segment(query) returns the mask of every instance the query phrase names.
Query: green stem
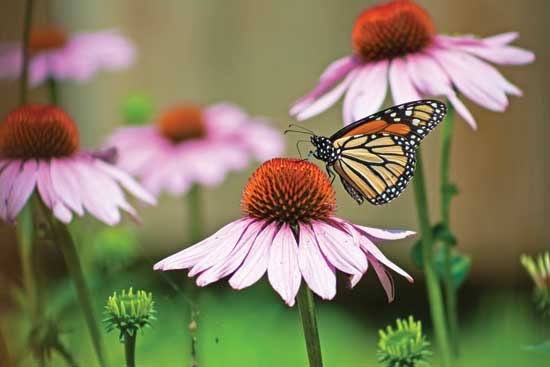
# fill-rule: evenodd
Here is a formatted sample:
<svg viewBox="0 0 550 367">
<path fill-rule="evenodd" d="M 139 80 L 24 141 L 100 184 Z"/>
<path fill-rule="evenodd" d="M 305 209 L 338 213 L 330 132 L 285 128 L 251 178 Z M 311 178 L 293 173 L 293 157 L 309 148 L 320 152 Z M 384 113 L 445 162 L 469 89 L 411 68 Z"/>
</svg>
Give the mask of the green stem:
<svg viewBox="0 0 550 367">
<path fill-rule="evenodd" d="M 310 367 L 321 367 L 323 364 L 318 329 L 316 320 L 314 299 L 311 290 L 306 285 L 302 285 L 297 296 L 298 302 L 298 306 L 302 322 L 308 357 Z"/>
<path fill-rule="evenodd" d="M 0 330 L 0 365 L 5 366 L 12 366 L 7 345 L 6 340 L 3 333 L 1 327 Z"/>
<path fill-rule="evenodd" d="M 136 339 L 136 334 L 135 332 L 132 336 L 129 332 L 125 332 L 124 337 L 125 355 L 126 363 L 126 367 L 135 367 L 135 359 Z"/>
<path fill-rule="evenodd" d="M 440 212 L 442 225 L 446 229 L 450 229 L 450 204 L 453 196 L 452 185 L 450 182 L 449 173 L 454 114 L 454 110 L 449 103 L 447 116 L 441 128 L 442 139 L 441 152 L 440 183 Z M 458 356 L 459 348 L 459 330 L 457 306 L 457 291 L 453 281 L 452 268 L 452 244 L 445 242 L 443 243 L 444 257 L 444 282 L 446 298 L 447 322 L 449 329 L 451 344 L 454 354 Z"/>
<path fill-rule="evenodd" d="M 189 228 L 191 244 L 192 245 L 199 242 L 202 238 L 203 232 L 202 223 L 201 190 L 200 186 L 198 184 L 194 184 L 188 192 L 188 206 Z M 191 335 L 191 367 L 195 367 L 198 366 L 197 352 L 197 341 L 196 330 L 198 326 L 197 322 L 198 308 L 197 297 L 198 299 L 197 288 L 191 279 L 187 277 L 187 282 L 186 287 L 189 293 L 189 301 L 191 312 L 190 311 L 191 320 L 188 328 Z"/>
<path fill-rule="evenodd" d="M 49 101 L 51 105 L 59 106 L 59 89 L 57 81 L 53 78 L 51 77 L 47 79 L 47 84 L 49 96 Z"/>
<path fill-rule="evenodd" d="M 93 344 L 100 366 L 106 366 L 105 362 L 100 333 L 97 320 L 93 310 L 90 293 L 85 281 L 84 275 L 81 267 L 76 247 L 73 241 L 70 233 L 67 227 L 52 216 L 50 212 L 45 208 L 48 220 L 55 239 L 60 248 L 63 255 L 70 275 L 74 282 L 77 293 L 77 297 L 88 327 L 92 340 Z"/>
<path fill-rule="evenodd" d="M 22 106 L 27 103 L 28 75 L 29 57 L 29 47 L 30 30 L 32 22 L 32 18 L 33 0 L 27 0 L 25 7 L 24 23 L 23 28 L 22 51 L 22 65 L 20 81 L 20 105 Z"/>
<path fill-rule="evenodd" d="M 441 290 L 439 284 L 436 272 L 433 251 L 433 236 L 430 223 L 424 179 L 423 165 L 420 148 L 417 152 L 416 172 L 414 179 L 414 188 L 418 217 L 420 226 L 423 263 L 426 281 L 432 321 L 434 326 L 436 338 L 441 357 L 443 367 L 451 367 L 451 362 L 449 342 L 446 326 L 445 315 Z"/>
<path fill-rule="evenodd" d="M 23 282 L 26 294 L 28 304 L 30 305 L 30 320 L 33 327 L 37 325 L 40 316 L 36 306 L 37 298 L 37 288 L 35 283 L 35 279 L 33 267 L 33 244 L 35 235 L 34 232 L 34 205 L 33 200 L 29 200 L 19 215 L 16 228 L 17 237 L 21 253 L 20 257 L 23 277 Z"/>
</svg>

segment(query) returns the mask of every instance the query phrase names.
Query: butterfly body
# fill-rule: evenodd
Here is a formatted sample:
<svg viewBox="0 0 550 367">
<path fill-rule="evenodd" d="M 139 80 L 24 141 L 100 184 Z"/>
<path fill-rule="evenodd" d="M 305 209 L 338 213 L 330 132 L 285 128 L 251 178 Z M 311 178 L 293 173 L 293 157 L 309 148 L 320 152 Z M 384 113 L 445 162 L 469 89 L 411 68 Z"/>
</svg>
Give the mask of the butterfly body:
<svg viewBox="0 0 550 367">
<path fill-rule="evenodd" d="M 350 124 L 330 137 L 312 135 L 311 142 L 316 148 L 312 155 L 325 162 L 330 175 L 335 171 L 339 176 L 346 191 L 361 205 L 365 199 L 375 205 L 386 204 L 400 195 L 413 177 L 416 161 L 415 152 L 423 138 L 436 126 L 441 122 L 446 113 L 446 108 L 443 103 L 433 100 L 421 100 L 392 107 Z"/>
</svg>

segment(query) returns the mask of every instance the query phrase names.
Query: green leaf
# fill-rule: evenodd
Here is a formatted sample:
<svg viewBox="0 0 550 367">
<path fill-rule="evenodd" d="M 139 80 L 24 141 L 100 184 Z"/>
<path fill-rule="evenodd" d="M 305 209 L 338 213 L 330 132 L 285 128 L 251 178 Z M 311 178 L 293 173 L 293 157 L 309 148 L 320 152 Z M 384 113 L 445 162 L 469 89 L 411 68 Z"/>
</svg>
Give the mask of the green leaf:
<svg viewBox="0 0 550 367">
<path fill-rule="evenodd" d="M 452 246 L 456 245 L 457 244 L 457 240 L 456 238 L 449 228 L 445 223 L 438 223 L 432 228 L 432 232 L 435 240 L 443 242 L 444 244 L 448 244 Z"/>
<path fill-rule="evenodd" d="M 457 186 L 451 183 L 447 183 L 443 188 L 443 194 L 448 198 L 450 198 L 454 196 L 459 194 L 459 191 Z"/>
<path fill-rule="evenodd" d="M 460 253 L 456 251 L 452 251 L 451 256 L 451 272 L 455 289 L 459 289 L 466 279 L 470 271 L 471 267 L 471 260 L 469 256 Z M 442 247 L 437 250 L 435 261 L 436 263 L 436 269 L 440 279 L 444 279 L 445 275 L 445 249 Z"/>
</svg>

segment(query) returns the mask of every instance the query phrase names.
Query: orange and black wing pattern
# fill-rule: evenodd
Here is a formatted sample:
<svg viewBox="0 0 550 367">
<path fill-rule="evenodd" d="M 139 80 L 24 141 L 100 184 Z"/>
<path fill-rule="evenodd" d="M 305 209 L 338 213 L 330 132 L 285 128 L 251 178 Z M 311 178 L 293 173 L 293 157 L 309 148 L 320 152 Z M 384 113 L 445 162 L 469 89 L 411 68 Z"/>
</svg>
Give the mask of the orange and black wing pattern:
<svg viewBox="0 0 550 367">
<path fill-rule="evenodd" d="M 431 130 L 441 122 L 446 113 L 446 108 L 443 103 L 431 100 L 422 100 L 393 107 L 356 122 L 339 131 L 330 138 L 334 146 L 340 153 L 340 158 L 331 165 L 339 175 L 346 190 L 357 202 L 362 203 L 365 197 L 370 203 L 377 205 L 386 204 L 400 195 L 413 177 L 416 162 L 415 153 L 420 142 Z"/>
</svg>

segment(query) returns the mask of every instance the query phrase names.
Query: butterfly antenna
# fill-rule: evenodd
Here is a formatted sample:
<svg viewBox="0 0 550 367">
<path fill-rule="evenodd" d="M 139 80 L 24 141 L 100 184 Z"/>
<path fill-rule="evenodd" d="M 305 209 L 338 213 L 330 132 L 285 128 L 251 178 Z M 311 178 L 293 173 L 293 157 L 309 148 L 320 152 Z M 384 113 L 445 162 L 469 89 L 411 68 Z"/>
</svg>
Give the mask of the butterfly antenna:
<svg viewBox="0 0 550 367">
<path fill-rule="evenodd" d="M 300 144 L 303 143 L 307 143 L 310 141 L 306 140 L 300 140 L 296 142 L 296 148 L 298 152 L 301 159 L 303 159 L 303 158 L 300 148 Z"/>
<path fill-rule="evenodd" d="M 303 126 L 295 124 L 289 124 L 289 127 L 302 129 L 302 130 L 306 131 L 311 134 L 314 135 L 316 135 L 315 132 Z"/>
<path fill-rule="evenodd" d="M 290 129 L 285 129 L 283 133 L 286 135 L 288 132 L 292 132 L 301 134 L 312 135 L 316 135 L 310 132 L 303 131 Z"/>
</svg>

